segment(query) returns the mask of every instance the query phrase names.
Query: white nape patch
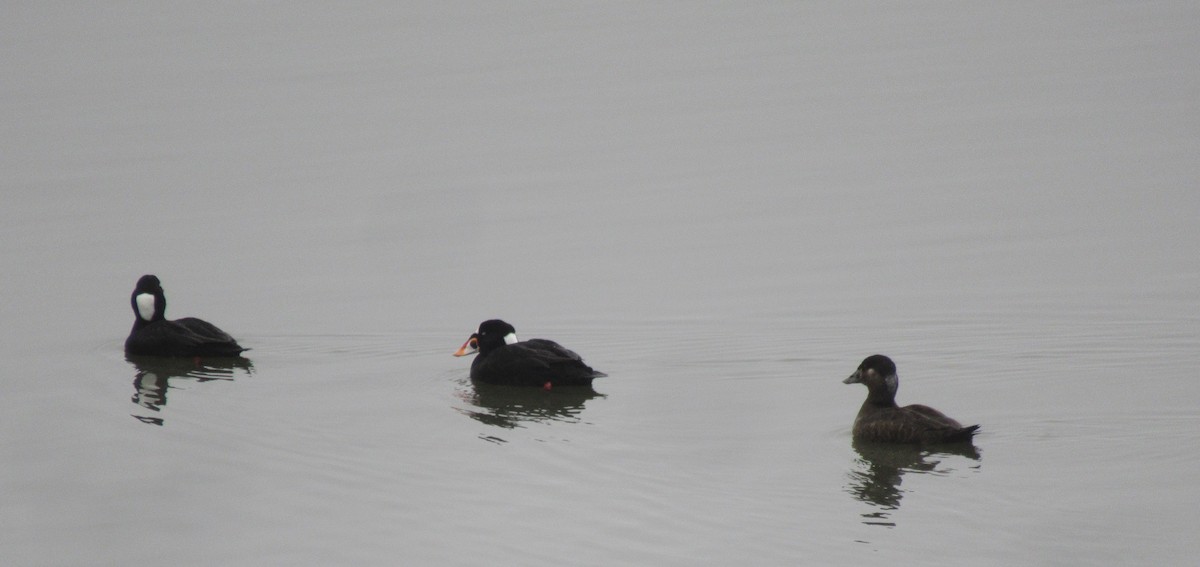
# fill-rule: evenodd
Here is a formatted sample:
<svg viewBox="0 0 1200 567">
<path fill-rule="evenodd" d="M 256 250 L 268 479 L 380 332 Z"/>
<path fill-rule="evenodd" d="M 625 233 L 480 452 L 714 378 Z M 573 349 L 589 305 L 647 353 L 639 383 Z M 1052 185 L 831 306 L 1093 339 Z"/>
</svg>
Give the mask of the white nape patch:
<svg viewBox="0 0 1200 567">
<path fill-rule="evenodd" d="M 504 337 L 504 341 L 506 345 L 510 345 L 519 342 L 516 333 L 509 333 Z"/>
<path fill-rule="evenodd" d="M 155 310 L 155 298 L 154 294 L 144 293 L 136 296 L 136 302 L 140 318 L 146 321 L 150 321 L 153 318 Z"/>
</svg>

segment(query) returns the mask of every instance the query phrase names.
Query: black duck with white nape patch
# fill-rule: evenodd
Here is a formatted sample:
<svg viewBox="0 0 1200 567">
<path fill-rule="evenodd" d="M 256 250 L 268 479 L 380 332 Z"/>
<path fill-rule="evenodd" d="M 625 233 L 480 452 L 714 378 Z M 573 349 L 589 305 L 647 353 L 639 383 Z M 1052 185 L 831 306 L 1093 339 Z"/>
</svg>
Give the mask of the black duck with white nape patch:
<svg viewBox="0 0 1200 567">
<path fill-rule="evenodd" d="M 930 407 L 917 404 L 901 407 L 896 404 L 895 397 L 898 387 L 898 376 L 894 362 L 886 356 L 877 354 L 866 358 L 852 375 L 844 380 L 845 384 L 863 383 L 868 389 L 868 395 L 853 424 L 853 436 L 855 440 L 873 442 L 915 444 L 928 444 L 970 442 L 980 425 L 963 426 L 957 421 Z"/>
<path fill-rule="evenodd" d="M 125 343 L 126 354 L 171 357 L 235 357 L 247 349 L 240 346 L 231 336 L 214 325 L 203 320 L 189 317 L 176 320 L 165 319 L 166 299 L 159 279 L 153 275 L 144 275 L 139 279 L 131 296 L 131 302 L 135 317 L 135 323 Z"/>
<path fill-rule="evenodd" d="M 470 376 L 471 380 L 489 384 L 543 387 L 548 390 L 555 386 L 590 386 L 594 378 L 605 377 L 605 373 L 597 371 L 585 364 L 579 355 L 553 341 L 542 339 L 518 341 L 514 327 L 502 320 L 494 319 L 482 322 L 478 328 L 454 355 L 463 356 L 477 353 L 476 359 L 472 362 Z"/>
</svg>

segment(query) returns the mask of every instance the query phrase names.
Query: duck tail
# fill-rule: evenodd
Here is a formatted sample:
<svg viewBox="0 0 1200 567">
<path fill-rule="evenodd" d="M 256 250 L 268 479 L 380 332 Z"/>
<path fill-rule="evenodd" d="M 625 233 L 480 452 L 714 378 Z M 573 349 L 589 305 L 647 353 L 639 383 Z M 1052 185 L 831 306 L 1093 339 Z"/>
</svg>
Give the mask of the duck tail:
<svg viewBox="0 0 1200 567">
<path fill-rule="evenodd" d="M 972 440 L 974 435 L 979 429 L 981 425 L 973 425 L 965 427 L 959 429 L 950 435 L 947 440 L 950 441 L 964 441 L 968 442 Z"/>
</svg>

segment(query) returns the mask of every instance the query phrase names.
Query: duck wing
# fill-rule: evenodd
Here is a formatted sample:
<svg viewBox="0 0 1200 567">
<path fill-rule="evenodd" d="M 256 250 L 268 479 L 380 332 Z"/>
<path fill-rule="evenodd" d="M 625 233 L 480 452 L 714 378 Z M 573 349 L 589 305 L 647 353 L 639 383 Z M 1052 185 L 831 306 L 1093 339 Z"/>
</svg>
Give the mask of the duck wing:
<svg viewBox="0 0 1200 567">
<path fill-rule="evenodd" d="M 914 404 L 901 408 L 902 411 L 911 414 L 916 418 L 926 418 L 920 421 L 927 423 L 931 426 L 941 425 L 948 426 L 955 428 L 962 428 L 961 424 L 943 413 L 931 407 L 919 404 Z"/>
<path fill-rule="evenodd" d="M 608 374 L 595 370 L 584 362 L 581 356 L 569 349 L 553 341 L 544 339 L 532 339 L 511 346 L 524 345 L 533 355 L 541 360 L 551 369 L 557 372 L 568 373 L 578 373 L 582 375 L 586 375 L 590 378 L 604 377 Z"/>
<path fill-rule="evenodd" d="M 919 404 L 912 404 L 901 409 L 903 411 L 923 419 L 917 420 L 923 430 L 921 435 L 922 442 L 931 443 L 947 442 L 970 441 L 975 433 L 979 428 L 979 424 L 965 427 L 958 421 L 931 407 Z"/>
</svg>

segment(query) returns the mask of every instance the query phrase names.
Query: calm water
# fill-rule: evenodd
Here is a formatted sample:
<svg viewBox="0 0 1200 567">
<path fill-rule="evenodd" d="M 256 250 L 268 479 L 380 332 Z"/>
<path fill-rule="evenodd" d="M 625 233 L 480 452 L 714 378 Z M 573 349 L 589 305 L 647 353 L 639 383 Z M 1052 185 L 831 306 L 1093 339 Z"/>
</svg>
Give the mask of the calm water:
<svg viewBox="0 0 1200 567">
<path fill-rule="evenodd" d="M 0 412 L 0 560 L 7 565 L 429 565 L 1030 564 L 1189 564 L 1199 552 L 1200 386 L 1193 376 L 1200 339 L 1200 8 L 1194 2 L 964 5 L 858 3 L 736 6 L 532 3 L 512 5 L 297 5 L 9 6 L 0 20 L 0 260 L 0 361 L 6 386 Z M 927 403 L 983 428 L 973 447 L 937 452 L 853 445 L 848 429 L 866 390 L 840 383 L 866 354 L 889 353 L 900 365 L 900 403 Z M 525 338 L 553 337 L 608 374 L 591 392 L 482 389 L 466 380 L 469 361 L 449 356 L 483 318 L 510 320 Z M 127 297 L 140 274 L 159 274 L 170 300 L 168 317 L 204 316 L 252 347 L 247 362 L 126 360 L 120 346 L 133 320 Z"/>
</svg>

